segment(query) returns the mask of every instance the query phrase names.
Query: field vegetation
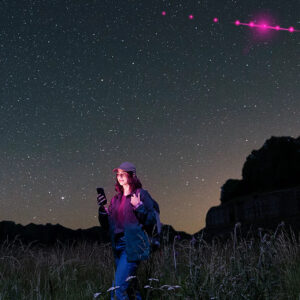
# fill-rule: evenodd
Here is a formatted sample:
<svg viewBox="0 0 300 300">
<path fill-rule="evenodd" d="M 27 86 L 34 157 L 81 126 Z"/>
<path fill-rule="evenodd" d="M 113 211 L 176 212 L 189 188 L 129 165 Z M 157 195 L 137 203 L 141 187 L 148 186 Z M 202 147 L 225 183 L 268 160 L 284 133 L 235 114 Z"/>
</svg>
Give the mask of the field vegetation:
<svg viewBox="0 0 300 300">
<path fill-rule="evenodd" d="M 161 249 L 154 252 L 149 260 L 141 264 L 138 271 L 137 277 L 129 280 L 136 280 L 142 295 L 143 299 L 278 299 L 300 299 L 300 250 L 299 237 L 280 225 L 275 232 L 267 232 L 260 230 L 244 238 L 239 237 L 239 225 L 237 224 L 229 240 L 223 241 L 216 239 L 208 243 L 200 237 L 190 241 L 182 240 L 177 235 L 171 243 L 167 243 L 168 236 L 163 237 Z M 0 245 L 0 300 L 9 299 L 65 299 L 109 299 L 114 272 L 113 257 L 109 243 L 104 245 L 84 243 L 65 245 L 59 243 L 55 246 L 46 248 L 33 245 L 24 245 L 17 239 L 12 242 L 6 241 Z"/>
</svg>

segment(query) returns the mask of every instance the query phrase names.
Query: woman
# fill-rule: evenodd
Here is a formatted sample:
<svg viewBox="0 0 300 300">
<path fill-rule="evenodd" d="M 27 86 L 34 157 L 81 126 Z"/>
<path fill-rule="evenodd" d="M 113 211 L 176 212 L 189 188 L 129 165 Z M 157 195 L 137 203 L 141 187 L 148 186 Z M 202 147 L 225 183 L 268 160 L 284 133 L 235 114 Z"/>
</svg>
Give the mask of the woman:
<svg viewBox="0 0 300 300">
<path fill-rule="evenodd" d="M 142 185 L 136 174 L 136 168 L 131 162 L 124 162 L 118 168 L 112 169 L 116 174 L 116 180 L 115 189 L 117 193 L 111 200 L 108 209 L 101 204 L 105 196 L 99 195 L 97 199 L 99 206 L 99 221 L 102 227 L 109 230 L 110 236 L 115 262 L 115 277 L 113 285 L 116 289 L 111 293 L 111 299 L 114 299 L 114 292 L 117 299 L 141 299 L 140 293 L 134 290 L 132 276 L 136 275 L 137 268 L 141 260 L 149 259 L 150 251 L 149 240 L 144 230 L 150 231 L 156 224 L 155 202 L 147 191 L 142 189 Z"/>
</svg>

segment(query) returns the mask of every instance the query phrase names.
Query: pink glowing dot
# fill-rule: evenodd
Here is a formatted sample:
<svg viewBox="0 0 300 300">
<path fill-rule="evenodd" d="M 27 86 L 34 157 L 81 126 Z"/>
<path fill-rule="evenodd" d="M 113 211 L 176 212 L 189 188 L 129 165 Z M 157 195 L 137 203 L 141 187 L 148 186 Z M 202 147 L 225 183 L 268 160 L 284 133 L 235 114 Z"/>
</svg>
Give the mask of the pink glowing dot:
<svg viewBox="0 0 300 300">
<path fill-rule="evenodd" d="M 213 21 L 213 22 L 217 23 L 219 21 L 218 18 L 214 18 Z"/>
<path fill-rule="evenodd" d="M 254 27 L 254 22 L 251 22 L 249 23 L 250 27 Z"/>
<path fill-rule="evenodd" d="M 190 20 L 194 19 L 194 17 L 191 13 L 191 15 L 189 15 L 189 19 L 192 19 Z"/>
<path fill-rule="evenodd" d="M 235 23 L 235 25 L 238 25 L 236 26 L 240 25 L 240 21 L 238 20 L 236 20 Z"/>
<path fill-rule="evenodd" d="M 263 24 L 262 27 L 265 28 L 268 26 L 265 24 Z"/>
<path fill-rule="evenodd" d="M 165 16 L 166 14 L 166 12 L 164 11 L 162 11 L 162 15 Z"/>
<path fill-rule="evenodd" d="M 281 29 L 279 28 L 281 27 L 277 25 L 275 28 L 277 30 Z"/>
<path fill-rule="evenodd" d="M 293 27 L 289 27 L 288 31 L 289 29 L 289 32 L 293 32 L 294 30 L 294 28 Z"/>
</svg>

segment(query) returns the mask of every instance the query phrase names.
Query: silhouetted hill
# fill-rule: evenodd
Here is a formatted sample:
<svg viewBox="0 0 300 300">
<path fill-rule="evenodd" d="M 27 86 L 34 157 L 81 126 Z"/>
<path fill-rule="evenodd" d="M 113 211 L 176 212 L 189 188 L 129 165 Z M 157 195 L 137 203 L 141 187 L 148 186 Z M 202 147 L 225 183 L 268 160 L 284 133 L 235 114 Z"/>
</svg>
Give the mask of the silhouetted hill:
<svg viewBox="0 0 300 300">
<path fill-rule="evenodd" d="M 62 226 L 58 224 L 54 225 L 50 224 L 43 225 L 39 225 L 31 223 L 27 225 L 16 224 L 11 221 L 2 221 L 0 224 L 0 243 L 6 240 L 12 241 L 17 238 L 26 244 L 30 243 L 44 245 L 52 245 L 58 242 L 58 241 L 63 244 L 85 241 L 90 242 L 109 242 L 108 234 L 99 226 L 94 227 L 87 229 L 81 229 L 73 230 Z M 175 236 L 180 236 L 181 239 L 190 239 L 192 236 L 183 232 L 176 232 L 171 225 L 163 225 L 162 229 L 163 235 L 168 242 L 173 241 Z"/>
<path fill-rule="evenodd" d="M 0 224 L 0 243 L 7 239 L 9 240 L 13 240 L 16 238 L 20 239 L 24 243 L 29 243 L 33 242 L 37 244 L 51 245 L 58 241 L 64 243 L 76 241 L 103 242 L 107 242 L 108 240 L 107 236 L 101 227 L 94 227 L 87 229 L 81 229 L 73 230 L 62 226 L 58 224 L 54 225 L 48 223 L 45 225 L 39 225 L 31 223 L 24 226 L 20 224 L 16 224 L 11 221 L 2 221 Z"/>
</svg>

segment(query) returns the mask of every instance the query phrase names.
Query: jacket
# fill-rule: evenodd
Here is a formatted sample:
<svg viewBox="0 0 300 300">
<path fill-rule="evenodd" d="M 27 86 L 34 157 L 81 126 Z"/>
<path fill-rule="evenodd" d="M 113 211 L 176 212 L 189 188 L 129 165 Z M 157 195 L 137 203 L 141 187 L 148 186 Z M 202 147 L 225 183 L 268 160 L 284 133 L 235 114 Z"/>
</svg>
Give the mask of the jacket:
<svg viewBox="0 0 300 300">
<path fill-rule="evenodd" d="M 135 217 L 128 218 L 124 224 L 124 234 L 126 246 L 125 249 L 128 261 L 135 261 L 144 260 L 148 258 L 150 254 L 150 246 L 149 239 L 144 229 L 152 227 L 156 225 L 156 213 L 154 207 L 154 201 L 147 190 L 139 189 L 126 196 L 125 214 L 133 216 L 132 211 L 133 211 Z M 119 193 L 111 199 L 111 201 L 108 210 L 104 210 L 99 207 L 99 212 L 98 217 L 101 227 L 109 231 L 109 233 L 113 251 L 115 253 L 116 249 L 115 244 L 115 224 L 112 215 L 122 197 L 122 193 Z M 136 208 L 135 208 L 129 203 L 134 192 L 137 196 L 138 191 L 140 194 L 140 199 L 142 204 Z"/>
</svg>

